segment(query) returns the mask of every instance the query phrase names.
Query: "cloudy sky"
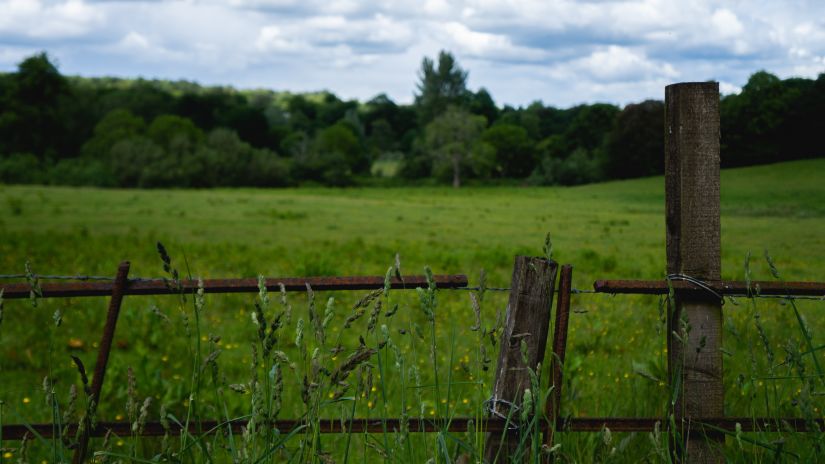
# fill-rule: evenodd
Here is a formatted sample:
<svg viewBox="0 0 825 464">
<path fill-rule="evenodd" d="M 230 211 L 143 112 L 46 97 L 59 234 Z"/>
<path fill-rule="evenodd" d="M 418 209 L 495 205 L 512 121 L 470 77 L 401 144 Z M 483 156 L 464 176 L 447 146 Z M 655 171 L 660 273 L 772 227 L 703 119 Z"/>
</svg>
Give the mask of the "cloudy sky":
<svg viewBox="0 0 825 464">
<path fill-rule="evenodd" d="M 763 68 L 782 77 L 814 77 L 825 70 L 825 0 L 524 0 L 510 1 L 488 0 L 190 0 L 168 1 L 134 0 L 0 0 L 0 71 L 11 71 L 23 57 L 46 49 L 65 74 L 176 79 L 249 88 L 301 91 L 328 89 L 345 98 L 367 99 L 383 91 L 399 102 L 411 102 L 422 57 L 436 55 L 441 48 L 452 51 L 469 74 L 469 88 L 487 87 L 498 104 L 526 105 L 535 100 L 563 107 L 582 102 L 606 101 L 620 104 L 663 96 L 663 87 L 671 82 L 717 79 L 724 93 L 736 92 L 753 72 Z"/>
</svg>

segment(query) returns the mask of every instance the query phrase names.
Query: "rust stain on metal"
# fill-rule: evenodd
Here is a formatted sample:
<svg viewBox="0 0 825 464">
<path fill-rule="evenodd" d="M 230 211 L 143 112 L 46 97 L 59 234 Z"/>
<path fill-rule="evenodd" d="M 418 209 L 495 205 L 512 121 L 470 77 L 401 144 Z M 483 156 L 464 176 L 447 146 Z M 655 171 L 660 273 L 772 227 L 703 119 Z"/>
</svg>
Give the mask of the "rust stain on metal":
<svg viewBox="0 0 825 464">
<path fill-rule="evenodd" d="M 353 277 L 308 277 L 266 278 L 267 289 L 278 292 L 282 283 L 288 292 L 305 291 L 307 283 L 316 291 L 341 291 L 368 290 L 384 288 L 384 276 L 355 276 Z M 106 296 L 111 295 L 115 284 L 111 282 L 74 282 L 70 283 L 47 283 L 41 284 L 43 298 Z M 258 293 L 258 280 L 251 279 L 204 279 L 204 293 Z M 177 293 L 179 290 L 171 288 L 164 280 L 129 280 L 123 295 L 165 295 Z M 467 275 L 435 275 L 434 280 L 437 287 L 444 289 L 466 287 L 468 283 Z M 403 280 L 393 277 L 390 286 L 394 289 L 411 289 L 427 286 L 426 276 L 405 276 Z M 30 288 L 29 284 L 9 284 L 4 287 L 4 299 L 29 298 Z M 197 290 L 197 281 L 186 279 L 180 281 L 181 291 L 191 293 Z"/>
<path fill-rule="evenodd" d="M 758 288 L 758 295 L 785 296 L 825 296 L 825 282 L 787 282 L 765 281 L 752 281 L 749 288 L 747 282 L 741 281 L 707 281 L 706 284 L 715 291 L 723 295 L 732 295 L 736 296 L 754 294 Z M 668 294 L 669 286 L 667 280 L 597 280 L 594 284 L 594 290 L 599 293 L 622 294 L 646 294 L 657 295 Z M 685 281 L 671 281 L 670 285 L 676 292 L 695 293 L 707 293 L 707 290 Z"/>
<path fill-rule="evenodd" d="M 100 343 L 91 386 L 91 401 L 98 405 L 107 366 L 115 331 L 130 268 L 130 262 L 124 261 L 119 265 L 115 280 L 112 286 L 111 297 L 103 332 Z M 85 459 L 87 452 L 89 437 L 88 433 L 83 433 L 79 438 L 72 463 L 81 464 Z M 87 423 L 86 431 L 90 428 L 91 424 Z"/>
<path fill-rule="evenodd" d="M 551 360 L 551 383 L 554 387 L 552 400 L 546 403 L 546 416 L 555 422 L 561 409 L 562 376 L 566 353 L 572 281 L 572 265 L 562 265 L 560 277 L 553 341 L 553 353 L 554 359 Z M 554 431 L 550 426 L 546 428 L 544 438 L 544 443 L 552 448 Z"/>
</svg>

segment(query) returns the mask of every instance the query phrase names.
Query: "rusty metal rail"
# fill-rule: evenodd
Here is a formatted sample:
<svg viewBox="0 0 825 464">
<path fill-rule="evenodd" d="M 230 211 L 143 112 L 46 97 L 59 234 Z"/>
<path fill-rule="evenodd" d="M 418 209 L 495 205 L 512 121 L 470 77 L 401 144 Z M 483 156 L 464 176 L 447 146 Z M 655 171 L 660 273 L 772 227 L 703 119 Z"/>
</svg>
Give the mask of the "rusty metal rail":
<svg viewBox="0 0 825 464">
<path fill-rule="evenodd" d="M 754 294 L 762 295 L 783 296 L 825 296 L 825 282 L 795 282 L 755 281 L 751 282 L 749 287 L 747 282 L 739 281 L 710 281 L 704 283 L 721 295 L 740 296 Z M 676 292 L 693 293 L 706 293 L 707 290 L 686 281 L 646 280 L 597 280 L 594 284 L 594 290 L 598 293 L 621 294 L 639 294 L 660 295 L 667 294 L 671 286 Z"/>
<path fill-rule="evenodd" d="M 370 290 L 384 287 L 384 276 L 358 276 L 356 277 L 304 277 L 266 278 L 266 288 L 271 291 L 279 291 L 282 283 L 287 292 L 306 291 L 306 283 L 316 291 L 337 291 Z M 115 288 L 116 282 L 73 282 L 69 283 L 41 283 L 42 298 L 79 297 L 110 296 Z M 168 295 L 182 292 L 191 293 L 197 290 L 198 280 L 182 279 L 179 288 L 175 288 L 170 281 L 157 280 L 128 280 L 123 295 Z M 203 281 L 204 293 L 254 293 L 258 291 L 258 280 L 253 278 L 244 279 L 207 279 Z M 434 279 L 436 286 L 443 289 L 466 287 L 468 283 L 467 275 L 435 275 Z M 25 283 L 3 285 L 3 299 L 13 299 L 30 298 L 31 286 Z M 402 280 L 394 277 L 391 282 L 392 289 L 411 289 L 428 285 L 425 276 L 405 276 Z"/>
<path fill-rule="evenodd" d="M 43 298 L 64 297 L 111 296 L 110 313 L 103 335 L 104 341 L 113 336 L 118 312 L 124 295 L 168 295 L 180 292 L 192 293 L 198 288 L 197 280 L 181 280 L 177 288 L 163 279 L 127 279 L 128 263 L 124 262 L 119 268 L 117 278 L 111 282 L 46 283 L 40 286 Z M 668 428 L 668 420 L 661 418 L 582 417 L 557 417 L 561 401 L 560 388 L 553 398 L 549 419 L 541 424 L 547 443 L 552 444 L 553 430 L 568 432 L 597 432 L 607 428 L 614 432 L 641 432 L 654 430 L 657 426 L 664 430 Z M 677 425 L 684 430 L 689 429 L 693 433 L 717 433 L 721 430 L 751 432 L 806 431 L 825 428 L 825 419 L 779 418 L 726 417 L 687 421 Z M 384 276 L 354 277 L 266 278 L 265 285 L 270 291 L 279 291 L 282 284 L 287 292 L 306 291 L 306 283 L 317 291 L 369 290 L 383 288 Z M 594 282 L 595 293 L 667 295 L 670 287 L 681 293 L 708 292 L 705 288 L 683 281 L 601 280 Z M 513 429 L 513 424 L 496 417 L 482 419 L 461 417 L 449 419 L 408 419 L 407 428 L 412 433 L 441 431 L 462 432 L 475 427 L 486 432 L 502 432 Z M 379 433 L 402 430 L 402 418 L 357 418 L 352 420 L 320 419 L 317 423 L 320 433 Z M 572 278 L 572 266 L 563 266 L 562 281 L 557 290 L 559 301 L 553 348 L 554 355 L 562 366 L 565 356 Z M 793 296 L 825 296 L 825 282 L 751 282 L 750 293 L 758 286 L 760 295 Z M 202 281 L 205 293 L 253 293 L 258 291 L 258 279 L 210 279 Z M 1 427 L 3 440 L 20 440 L 27 434 L 36 434 L 46 438 L 53 438 L 58 429 L 54 424 L 6 424 Z M 236 432 L 248 424 L 246 420 L 223 421 L 206 420 L 190 423 L 188 433 L 224 433 L 229 427 Z M 110 432 L 120 436 L 132 435 L 130 422 L 99 422 L 85 434 L 85 440 L 91 437 L 101 437 Z M 749 295 L 749 288 L 746 282 L 719 281 L 704 283 L 721 295 Z M 465 275 L 434 275 L 435 286 L 442 289 L 467 288 L 468 280 Z M 184 432 L 182 425 L 170 424 L 168 431 L 158 422 L 147 422 L 141 436 L 179 435 Z M 402 279 L 393 278 L 390 286 L 395 289 L 411 289 L 428 285 L 425 276 L 407 276 Z M 106 343 L 102 343 L 94 378 L 96 393 L 101 389 L 109 348 Z M 4 285 L 4 299 L 28 298 L 32 289 L 28 284 Z M 271 425 L 285 433 L 307 424 L 302 420 L 278 420 Z M 560 387 L 562 371 L 557 365 L 550 373 L 552 382 Z M 83 442 L 76 455 L 82 461 L 86 453 Z M 78 424 L 69 424 L 67 435 L 75 435 Z"/>
<path fill-rule="evenodd" d="M 812 426 L 825 427 L 825 419 L 817 419 L 811 422 L 801 418 L 778 418 L 727 417 L 723 418 L 709 418 L 684 425 L 688 428 L 699 431 L 705 428 L 735 431 L 738 423 L 742 432 L 774 432 L 791 430 L 806 431 Z M 653 431 L 657 424 L 663 432 L 667 427 L 667 420 L 662 418 L 582 417 L 570 418 L 561 418 L 556 421 L 556 430 L 567 432 L 597 432 L 607 428 L 614 432 L 636 432 Z M 445 429 L 450 432 L 463 432 L 476 427 L 485 432 L 503 432 L 512 428 L 513 424 L 499 418 L 479 419 L 466 417 L 457 417 L 448 421 L 432 419 L 408 419 L 407 424 L 410 433 L 432 433 Z M 321 419 L 317 422 L 320 433 L 328 434 L 343 433 L 382 433 L 386 430 L 397 432 L 401 429 L 402 421 L 398 418 L 356 418 L 351 420 Z M 24 425 L 17 424 L 2 426 L 3 440 L 21 440 L 25 434 L 35 433 L 45 438 L 53 438 L 56 428 L 51 424 L 38 424 Z M 189 424 L 189 433 L 195 434 L 202 430 L 205 434 L 223 433 L 230 424 L 234 434 L 247 425 L 247 420 L 223 421 L 206 420 Z M 132 424 L 128 422 L 100 422 L 90 432 L 90 437 L 103 437 L 109 432 L 117 436 L 131 436 Z M 141 435 L 151 437 L 163 436 L 167 432 L 159 422 L 147 422 Z M 272 426 L 285 433 L 307 424 L 300 420 L 277 420 Z M 169 435 L 180 435 L 184 429 L 180 425 L 170 424 Z M 68 426 L 68 437 L 76 433 L 76 423 Z M 546 422 L 540 428 L 548 429 Z"/>
</svg>

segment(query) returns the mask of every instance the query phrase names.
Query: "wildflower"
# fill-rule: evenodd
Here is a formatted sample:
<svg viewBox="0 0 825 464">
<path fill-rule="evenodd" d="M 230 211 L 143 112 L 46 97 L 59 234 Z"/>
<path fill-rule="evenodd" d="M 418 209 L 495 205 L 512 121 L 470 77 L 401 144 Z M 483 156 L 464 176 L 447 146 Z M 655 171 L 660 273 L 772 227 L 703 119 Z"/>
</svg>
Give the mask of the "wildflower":
<svg viewBox="0 0 825 464">
<path fill-rule="evenodd" d="M 29 404 L 31 400 L 30 399 L 29 397 L 24 397 L 22 401 L 25 404 Z"/>
</svg>

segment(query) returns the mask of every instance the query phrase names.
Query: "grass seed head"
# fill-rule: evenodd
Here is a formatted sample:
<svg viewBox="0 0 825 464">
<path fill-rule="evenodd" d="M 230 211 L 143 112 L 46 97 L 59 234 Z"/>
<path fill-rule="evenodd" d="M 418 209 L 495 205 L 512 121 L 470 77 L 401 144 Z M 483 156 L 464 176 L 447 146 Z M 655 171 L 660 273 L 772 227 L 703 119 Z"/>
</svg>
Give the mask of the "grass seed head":
<svg viewBox="0 0 825 464">
<path fill-rule="evenodd" d="M 382 300 L 376 299 L 373 304 L 373 308 L 370 314 L 368 319 L 367 330 L 368 333 L 372 333 L 376 326 L 378 317 L 381 312 L 382 304 Z"/>
<path fill-rule="evenodd" d="M 299 318 L 296 326 L 295 341 L 295 346 L 301 349 L 303 344 L 303 340 L 304 322 L 303 318 Z"/>
<path fill-rule="evenodd" d="M 135 421 L 137 413 L 136 381 L 132 367 L 130 365 L 127 369 L 127 404 L 126 408 L 127 412 L 127 416 L 131 421 Z"/>
<path fill-rule="evenodd" d="M 471 331 L 476 331 L 480 330 L 481 326 L 481 311 L 480 304 L 478 298 L 475 293 L 469 293 L 471 303 L 475 318 L 475 322 L 473 326 L 469 327 Z"/>
<path fill-rule="evenodd" d="M 328 326 L 334 316 L 334 305 L 335 301 L 334 297 L 329 297 L 325 308 L 324 317 L 322 324 L 322 328 L 325 330 Z"/>
<path fill-rule="evenodd" d="M 85 367 L 82 362 L 78 357 L 72 355 L 71 357 L 80 375 L 84 390 L 87 396 L 91 395 L 91 391 L 88 378 Z"/>
</svg>

